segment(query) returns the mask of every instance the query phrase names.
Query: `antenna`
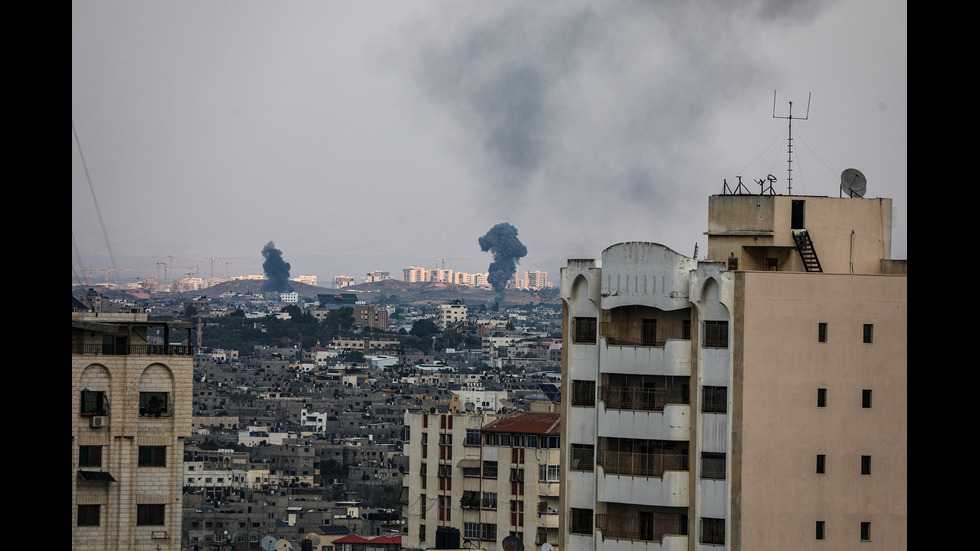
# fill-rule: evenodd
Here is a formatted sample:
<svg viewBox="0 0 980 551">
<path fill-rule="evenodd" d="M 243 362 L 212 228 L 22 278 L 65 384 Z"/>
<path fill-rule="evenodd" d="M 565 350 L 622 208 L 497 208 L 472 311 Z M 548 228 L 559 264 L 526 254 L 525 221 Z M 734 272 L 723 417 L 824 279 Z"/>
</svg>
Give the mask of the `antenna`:
<svg viewBox="0 0 980 551">
<path fill-rule="evenodd" d="M 775 112 L 776 100 L 776 91 L 774 90 L 773 118 L 788 119 L 788 175 L 787 179 L 788 185 L 788 194 L 792 196 L 792 155 L 793 149 L 792 126 L 793 115 L 792 112 L 793 103 L 789 101 L 789 112 L 788 116 L 776 116 Z M 806 115 L 798 120 L 808 120 L 809 109 L 810 105 L 810 98 L 812 94 L 808 94 L 808 101 Z"/>
</svg>

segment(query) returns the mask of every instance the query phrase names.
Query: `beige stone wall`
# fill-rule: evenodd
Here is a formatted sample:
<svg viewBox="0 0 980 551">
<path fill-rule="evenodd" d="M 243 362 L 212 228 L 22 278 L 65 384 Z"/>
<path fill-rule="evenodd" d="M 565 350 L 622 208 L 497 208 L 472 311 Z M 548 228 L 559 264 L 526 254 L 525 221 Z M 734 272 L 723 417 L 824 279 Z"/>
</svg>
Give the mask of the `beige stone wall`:
<svg viewBox="0 0 980 551">
<path fill-rule="evenodd" d="M 736 333 L 734 337 L 732 506 L 733 550 L 814 548 L 817 521 L 825 522 L 825 541 L 819 543 L 830 549 L 907 549 L 907 277 L 894 276 L 842 275 L 757 272 L 736 274 Z M 871 541 L 860 541 L 860 523 L 871 522 Z M 873 324 L 873 343 L 863 343 L 863 324 Z M 871 456 L 871 474 L 861 474 L 861 455 Z M 816 474 L 817 454 L 826 456 L 826 474 Z M 818 323 L 827 323 L 827 342 L 818 342 Z M 862 407 L 862 391 L 872 390 L 872 408 Z M 818 392 L 826 388 L 826 407 L 818 407 Z"/>
<path fill-rule="evenodd" d="M 135 355 L 103 356 L 72 355 L 72 542 L 75 550 L 132 549 L 180 549 L 180 535 L 183 440 L 191 430 L 193 361 L 191 356 L 145 356 Z M 83 446 L 102 446 L 101 466 L 84 467 L 85 470 L 99 470 L 110 473 L 116 482 L 83 482 L 78 480 L 79 448 Z M 108 425 L 104 428 L 91 428 L 91 417 L 80 415 L 82 389 L 106 391 Z M 141 390 L 170 392 L 170 415 L 158 417 L 139 416 L 139 394 Z M 136 526 L 137 504 L 165 504 L 165 524 L 161 526 Z M 138 467 L 138 451 L 140 446 L 167 446 L 165 466 Z M 101 504 L 100 526 L 77 527 L 77 508 L 79 504 Z M 73 340 L 84 337 L 84 332 L 73 332 Z"/>
</svg>

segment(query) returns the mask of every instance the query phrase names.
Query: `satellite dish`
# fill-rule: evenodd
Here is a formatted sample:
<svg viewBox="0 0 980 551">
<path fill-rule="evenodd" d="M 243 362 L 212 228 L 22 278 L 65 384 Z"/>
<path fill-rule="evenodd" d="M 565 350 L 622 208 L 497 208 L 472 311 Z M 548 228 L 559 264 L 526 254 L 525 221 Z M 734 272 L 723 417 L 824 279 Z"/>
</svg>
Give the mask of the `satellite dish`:
<svg viewBox="0 0 980 551">
<path fill-rule="evenodd" d="M 544 543 L 541 547 L 541 551 L 554 551 L 554 548 L 552 544 L 548 543 Z"/>
<path fill-rule="evenodd" d="M 275 547 L 275 551 L 292 551 L 293 546 L 287 539 L 281 539 L 276 542 Z"/>
<path fill-rule="evenodd" d="M 502 548 L 506 551 L 523 551 L 524 546 L 522 540 L 518 537 L 513 535 L 509 535 L 503 539 L 502 544 Z"/>
<path fill-rule="evenodd" d="M 867 181 L 865 176 L 857 169 L 850 168 L 843 171 L 841 178 L 841 191 L 852 198 L 861 198 L 865 195 L 867 187 Z"/>
<path fill-rule="evenodd" d="M 264 536 L 261 541 L 261 546 L 264 551 L 274 551 L 276 544 L 276 539 L 272 536 Z"/>
<path fill-rule="evenodd" d="M 320 535 L 313 533 L 309 533 L 306 539 L 311 542 L 314 549 L 319 549 L 320 543 Z"/>
<path fill-rule="evenodd" d="M 472 402 L 469 402 L 469 401 L 465 403 L 464 407 L 467 412 L 473 412 L 475 409 L 475 404 Z"/>
</svg>

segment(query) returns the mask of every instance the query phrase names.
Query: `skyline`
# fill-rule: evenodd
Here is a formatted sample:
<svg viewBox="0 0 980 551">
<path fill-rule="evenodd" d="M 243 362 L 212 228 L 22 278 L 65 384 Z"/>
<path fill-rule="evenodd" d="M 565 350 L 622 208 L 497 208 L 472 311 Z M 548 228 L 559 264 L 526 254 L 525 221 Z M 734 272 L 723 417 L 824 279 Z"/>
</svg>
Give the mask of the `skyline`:
<svg viewBox="0 0 980 551">
<path fill-rule="evenodd" d="M 591 258 L 613 243 L 642 240 L 661 243 L 685 255 L 706 251 L 707 199 L 740 176 L 756 192 L 755 180 L 774 174 L 778 192 L 786 193 L 786 121 L 772 117 L 785 115 L 792 100 L 795 117 L 803 117 L 810 96 L 809 120 L 794 122 L 794 194 L 837 196 L 841 170 L 858 167 L 868 178 L 868 197 L 891 197 L 895 204 L 892 258 L 907 258 L 907 3 L 842 1 L 673 4 L 625 2 L 609 6 L 583 2 L 471 5 L 437 2 L 164 3 L 72 3 L 73 274 L 79 274 L 74 245 L 85 267 L 111 267 L 79 151 L 84 157 L 116 262 L 122 279 L 153 276 L 168 254 L 210 276 L 209 257 L 232 262 L 231 274 L 262 273 L 262 246 L 273 240 L 292 269 L 290 275 L 316 274 L 321 281 L 383 269 L 396 277 L 407 266 L 446 267 L 457 271 L 485 273 L 492 259 L 476 241 L 488 228 L 505 221 L 516 227 L 528 253 L 517 269 L 557 272 L 568 258 Z"/>
</svg>

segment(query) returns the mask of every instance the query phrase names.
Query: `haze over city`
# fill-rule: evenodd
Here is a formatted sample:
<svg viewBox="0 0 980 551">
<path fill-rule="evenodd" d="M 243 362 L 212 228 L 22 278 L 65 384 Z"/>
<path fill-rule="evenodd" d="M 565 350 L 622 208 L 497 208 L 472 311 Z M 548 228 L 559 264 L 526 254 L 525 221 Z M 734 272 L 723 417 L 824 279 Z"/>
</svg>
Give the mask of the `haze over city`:
<svg viewBox="0 0 980 551">
<path fill-rule="evenodd" d="M 326 287 L 334 275 L 386 270 L 396 277 L 410 264 L 484 273 L 493 258 L 477 241 L 499 222 L 513 224 L 527 250 L 518 270 L 546 270 L 555 277 L 568 258 L 593 258 L 613 243 L 638 240 L 660 242 L 687 256 L 705 248 L 706 198 L 741 177 L 753 193 L 760 189 L 753 181 L 774 174 L 777 193 L 787 193 L 786 119 L 792 100 L 794 149 L 793 194 L 838 196 L 841 170 L 857 167 L 868 177 L 868 197 L 894 198 L 893 258 L 907 258 L 907 2 L 892 1 L 760 2 L 487 3 L 422 2 L 72 2 L 73 240 L 83 267 L 111 268 L 106 236 L 123 280 L 156 276 L 156 263 L 173 254 L 181 266 L 201 266 L 200 276 L 209 276 L 209 257 L 231 262 L 231 275 L 262 273 L 263 247 L 273 240 L 294 275 L 315 274 Z M 73 250 L 73 275 L 81 270 Z"/>
</svg>

